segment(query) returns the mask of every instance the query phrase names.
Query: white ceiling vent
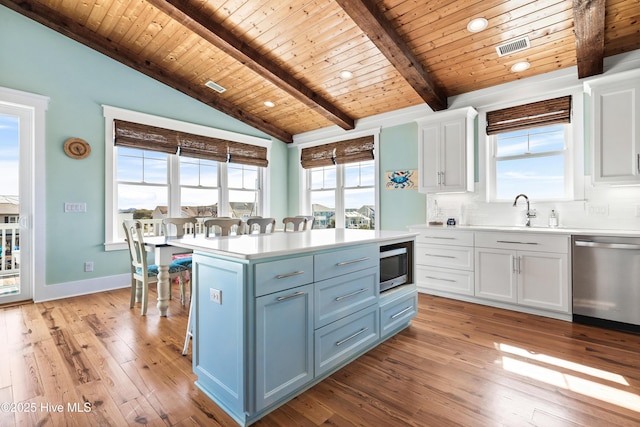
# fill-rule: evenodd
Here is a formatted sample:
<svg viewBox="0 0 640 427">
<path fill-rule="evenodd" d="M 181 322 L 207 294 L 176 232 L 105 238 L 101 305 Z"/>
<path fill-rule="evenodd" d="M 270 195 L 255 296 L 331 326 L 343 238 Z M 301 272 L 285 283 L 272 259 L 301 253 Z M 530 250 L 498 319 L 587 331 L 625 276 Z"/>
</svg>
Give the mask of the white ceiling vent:
<svg viewBox="0 0 640 427">
<path fill-rule="evenodd" d="M 205 84 L 206 86 L 215 91 L 219 93 L 222 93 L 226 91 L 226 89 L 218 84 L 212 81 L 207 81 Z"/>
<path fill-rule="evenodd" d="M 497 52 L 500 57 L 507 55 L 527 49 L 531 46 L 528 36 L 526 36 L 513 40 L 496 47 Z"/>
</svg>

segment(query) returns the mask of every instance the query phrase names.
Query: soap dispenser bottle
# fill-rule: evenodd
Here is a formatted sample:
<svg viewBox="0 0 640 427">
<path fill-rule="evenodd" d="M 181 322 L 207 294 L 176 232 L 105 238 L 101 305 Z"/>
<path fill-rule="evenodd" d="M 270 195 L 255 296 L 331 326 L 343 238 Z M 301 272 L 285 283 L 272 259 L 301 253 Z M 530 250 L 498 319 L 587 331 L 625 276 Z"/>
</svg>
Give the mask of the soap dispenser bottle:
<svg viewBox="0 0 640 427">
<path fill-rule="evenodd" d="M 551 210 L 551 212 L 549 216 L 549 227 L 554 228 L 558 226 L 558 218 L 557 214 L 555 210 Z"/>
</svg>

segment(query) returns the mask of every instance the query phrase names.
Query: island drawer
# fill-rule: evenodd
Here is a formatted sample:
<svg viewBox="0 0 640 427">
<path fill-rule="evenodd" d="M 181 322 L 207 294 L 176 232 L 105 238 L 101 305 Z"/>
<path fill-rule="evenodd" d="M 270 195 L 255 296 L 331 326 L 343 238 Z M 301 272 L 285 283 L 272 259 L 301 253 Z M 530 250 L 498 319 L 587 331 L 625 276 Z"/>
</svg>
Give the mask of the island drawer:
<svg viewBox="0 0 640 427">
<path fill-rule="evenodd" d="M 316 282 L 314 299 L 315 307 L 315 328 L 321 327 L 377 302 L 378 301 L 379 273 L 376 267 L 340 276 L 319 282 Z"/>
<path fill-rule="evenodd" d="M 417 244 L 416 264 L 420 265 L 441 267 L 470 270 L 474 269 L 474 252 L 473 247 L 466 247 L 422 244 Z"/>
<path fill-rule="evenodd" d="M 315 376 L 320 375 L 338 366 L 352 358 L 378 341 L 379 337 L 379 310 L 378 306 L 374 305 L 316 330 L 315 335 Z"/>
<path fill-rule="evenodd" d="M 323 280 L 361 270 L 379 266 L 379 249 L 377 245 L 366 245 L 328 252 L 319 254 L 314 256 L 314 273 L 315 281 Z"/>
<path fill-rule="evenodd" d="M 383 338 L 389 335 L 403 325 L 408 323 L 411 319 L 417 315 L 417 295 L 414 291 L 410 293 L 400 297 L 380 307 L 380 320 L 381 324 L 380 331 Z"/>
<path fill-rule="evenodd" d="M 313 256 L 303 256 L 256 264 L 254 268 L 255 280 L 255 295 L 256 297 L 288 289 L 313 282 Z"/>
</svg>

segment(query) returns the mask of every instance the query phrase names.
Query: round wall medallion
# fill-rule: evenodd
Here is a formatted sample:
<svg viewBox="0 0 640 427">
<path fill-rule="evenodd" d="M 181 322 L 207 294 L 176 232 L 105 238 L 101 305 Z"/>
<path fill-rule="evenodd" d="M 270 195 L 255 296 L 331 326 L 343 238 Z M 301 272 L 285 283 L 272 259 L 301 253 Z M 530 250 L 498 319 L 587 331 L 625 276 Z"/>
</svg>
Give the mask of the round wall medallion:
<svg viewBox="0 0 640 427">
<path fill-rule="evenodd" d="M 71 138 L 66 140 L 64 144 L 64 150 L 67 155 L 72 158 L 77 159 L 81 159 L 85 158 L 90 154 L 91 150 L 90 145 L 84 140 L 80 138 Z"/>
</svg>

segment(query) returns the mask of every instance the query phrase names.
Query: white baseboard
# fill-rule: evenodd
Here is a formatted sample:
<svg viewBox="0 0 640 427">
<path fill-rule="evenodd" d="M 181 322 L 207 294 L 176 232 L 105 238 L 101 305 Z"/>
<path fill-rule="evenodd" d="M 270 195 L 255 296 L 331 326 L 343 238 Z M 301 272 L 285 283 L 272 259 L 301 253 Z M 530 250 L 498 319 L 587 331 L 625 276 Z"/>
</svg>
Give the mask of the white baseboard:
<svg viewBox="0 0 640 427">
<path fill-rule="evenodd" d="M 128 287 L 131 285 L 131 275 L 130 274 L 124 274 L 71 282 L 43 286 L 35 288 L 33 298 L 34 302 L 41 302 L 89 294 Z"/>
</svg>

